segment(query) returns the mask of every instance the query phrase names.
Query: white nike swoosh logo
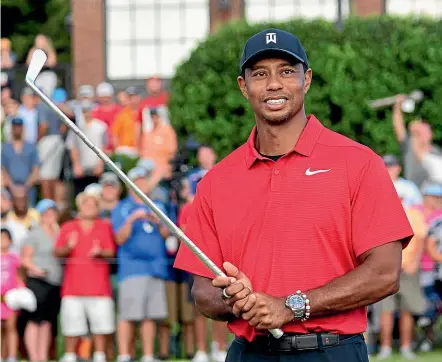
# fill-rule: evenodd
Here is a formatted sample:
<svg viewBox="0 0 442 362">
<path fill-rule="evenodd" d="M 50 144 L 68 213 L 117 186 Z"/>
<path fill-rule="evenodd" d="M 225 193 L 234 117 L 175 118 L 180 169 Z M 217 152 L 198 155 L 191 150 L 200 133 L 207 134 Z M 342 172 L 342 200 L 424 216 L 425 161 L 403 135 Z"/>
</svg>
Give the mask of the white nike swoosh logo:
<svg viewBox="0 0 442 362">
<path fill-rule="evenodd" d="M 309 167 L 305 172 L 305 175 L 309 176 L 321 173 L 327 172 L 331 170 L 332 169 L 322 170 L 311 171 Z"/>
</svg>

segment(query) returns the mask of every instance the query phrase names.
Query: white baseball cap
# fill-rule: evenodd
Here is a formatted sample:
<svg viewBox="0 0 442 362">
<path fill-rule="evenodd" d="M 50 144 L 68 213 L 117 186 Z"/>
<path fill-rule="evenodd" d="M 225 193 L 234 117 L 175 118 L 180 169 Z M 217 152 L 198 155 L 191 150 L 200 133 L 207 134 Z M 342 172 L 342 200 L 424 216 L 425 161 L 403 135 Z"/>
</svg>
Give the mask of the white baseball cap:
<svg viewBox="0 0 442 362">
<path fill-rule="evenodd" d="M 92 183 L 94 184 L 89 184 L 85 189 L 76 196 L 75 200 L 77 207 L 81 203 L 84 198 L 91 197 L 95 199 L 97 203 L 100 201 L 102 189 L 101 185 L 100 185 L 96 183 Z"/>
<path fill-rule="evenodd" d="M 113 96 L 114 94 L 114 90 L 113 86 L 109 83 L 105 82 L 103 82 L 99 84 L 96 89 L 96 93 L 98 97 L 106 97 Z"/>
</svg>

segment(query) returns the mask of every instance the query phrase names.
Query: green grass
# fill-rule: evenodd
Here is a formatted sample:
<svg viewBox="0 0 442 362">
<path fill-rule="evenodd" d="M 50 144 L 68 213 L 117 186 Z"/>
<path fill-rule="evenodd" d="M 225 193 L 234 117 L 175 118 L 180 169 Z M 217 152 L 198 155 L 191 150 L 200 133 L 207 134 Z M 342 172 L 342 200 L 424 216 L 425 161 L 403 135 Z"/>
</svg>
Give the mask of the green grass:
<svg viewBox="0 0 442 362">
<path fill-rule="evenodd" d="M 417 353 L 418 358 L 413 361 L 418 362 L 442 362 L 442 350 L 437 350 L 439 351 L 434 351 L 426 353 Z M 387 361 L 392 362 L 409 362 L 398 354 L 395 354 L 392 358 Z M 370 357 L 370 362 L 376 362 L 378 358 L 374 357 Z"/>
</svg>

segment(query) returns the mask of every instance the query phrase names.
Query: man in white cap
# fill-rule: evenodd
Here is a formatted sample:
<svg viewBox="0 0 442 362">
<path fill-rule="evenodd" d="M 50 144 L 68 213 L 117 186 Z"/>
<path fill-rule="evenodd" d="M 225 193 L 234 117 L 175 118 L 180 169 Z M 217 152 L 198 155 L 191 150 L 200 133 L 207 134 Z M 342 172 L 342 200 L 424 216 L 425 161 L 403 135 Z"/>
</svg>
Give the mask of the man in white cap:
<svg viewBox="0 0 442 362">
<path fill-rule="evenodd" d="M 115 253 L 115 245 L 112 232 L 109 223 L 98 218 L 99 206 L 99 197 L 96 192 L 86 191 L 77 195 L 76 204 L 79 212 L 77 218 L 62 225 L 55 247 L 54 255 L 65 260 L 64 276 L 61 288 L 61 295 L 62 299 L 60 312 L 62 333 L 65 338 L 65 354 L 63 358 L 63 362 L 73 362 L 77 361 L 76 347 L 80 337 L 87 335 L 90 329 L 94 342 L 93 362 L 105 362 L 106 336 L 115 333 L 115 326 L 114 305 L 110 280 L 110 267 L 107 259 L 114 257 Z"/>
</svg>

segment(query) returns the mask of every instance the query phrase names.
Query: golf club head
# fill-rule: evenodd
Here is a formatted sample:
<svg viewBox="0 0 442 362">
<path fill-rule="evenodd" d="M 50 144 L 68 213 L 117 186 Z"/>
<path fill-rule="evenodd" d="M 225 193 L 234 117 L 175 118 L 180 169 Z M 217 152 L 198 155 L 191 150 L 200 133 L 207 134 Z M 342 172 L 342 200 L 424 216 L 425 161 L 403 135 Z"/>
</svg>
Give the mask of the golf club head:
<svg viewBox="0 0 442 362">
<path fill-rule="evenodd" d="M 36 49 L 32 55 L 31 61 L 29 65 L 28 70 L 26 74 L 26 80 L 32 83 L 34 83 L 36 79 L 43 67 L 46 62 L 47 58 L 47 56 L 44 51 L 40 49 Z"/>
</svg>

